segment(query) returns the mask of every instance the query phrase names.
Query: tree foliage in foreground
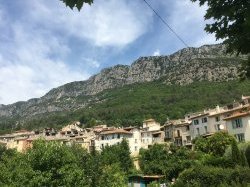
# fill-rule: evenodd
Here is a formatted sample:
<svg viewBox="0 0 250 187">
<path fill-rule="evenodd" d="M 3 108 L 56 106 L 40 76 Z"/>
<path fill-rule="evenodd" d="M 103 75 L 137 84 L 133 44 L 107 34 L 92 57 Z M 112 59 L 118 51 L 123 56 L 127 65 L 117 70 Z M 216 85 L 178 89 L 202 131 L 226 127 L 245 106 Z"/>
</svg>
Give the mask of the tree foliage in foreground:
<svg viewBox="0 0 250 187">
<path fill-rule="evenodd" d="M 176 149 L 175 147 L 167 147 L 166 145 L 156 144 L 146 150 L 147 149 L 141 149 L 140 151 L 139 164 L 141 169 L 144 174 L 150 175 L 154 175 L 156 174 L 165 176 L 166 180 L 170 181 L 174 178 L 177 178 L 179 174 L 181 172 L 195 164 L 195 160 L 196 158 L 192 151 L 189 150 L 183 147 L 181 148 Z"/>
<path fill-rule="evenodd" d="M 207 4 L 208 6 L 207 13 L 206 11 L 205 18 L 207 20 L 213 20 L 212 23 L 206 25 L 205 30 L 210 33 L 215 33 L 216 39 L 224 39 L 224 43 L 228 45 L 228 52 L 235 52 L 243 54 L 250 54 L 250 0 L 232 0 L 228 1 L 222 0 L 190 0 L 194 2 L 198 1 L 201 6 Z M 250 55 L 247 61 L 243 64 L 244 68 L 244 73 L 240 76 L 250 77 Z"/>
<path fill-rule="evenodd" d="M 75 7 L 79 10 L 77 11 L 80 11 L 84 3 L 86 3 L 90 5 L 93 3 L 93 0 L 60 0 L 64 2 L 62 3 L 65 3 L 66 6 L 69 6 L 73 11 L 74 6 Z"/>
<path fill-rule="evenodd" d="M 226 132 L 218 132 L 213 135 L 209 137 L 205 138 L 203 137 L 199 137 L 194 140 L 195 145 L 195 149 L 201 151 L 205 153 L 208 153 L 217 156 L 223 156 L 228 146 L 230 146 L 235 139 L 230 135 Z"/>
<path fill-rule="evenodd" d="M 175 184 L 172 186 L 176 187 L 180 187 L 184 186 L 191 187 L 211 187 L 211 186 L 215 187 L 234 186 L 238 186 L 247 187 L 247 183 L 249 183 L 250 181 L 250 168 L 244 168 L 240 167 L 234 168 L 229 168 L 213 167 L 209 166 L 199 165 L 200 166 L 193 167 L 188 169 L 181 173 Z"/>
<path fill-rule="evenodd" d="M 76 145 L 70 146 L 63 145 L 57 142 L 47 142 L 40 140 L 35 142 L 32 149 L 30 149 L 25 153 L 14 152 L 13 154 L 9 154 L 8 150 L 2 150 L 2 155 L 0 161 L 0 186 L 72 186 L 95 187 L 105 187 L 126 186 L 128 173 L 130 171 L 126 171 L 122 168 L 123 160 L 116 160 L 111 163 L 106 163 L 103 155 L 97 152 L 88 153 L 87 151 Z M 114 157 L 117 153 L 118 155 L 121 148 L 114 152 L 109 152 L 110 157 Z M 119 154 L 127 154 L 125 149 Z M 128 157 L 126 159 L 132 162 L 132 158 Z M 114 146 L 118 147 L 121 145 L 116 145 Z M 130 169 L 133 169 L 132 165 Z"/>
</svg>

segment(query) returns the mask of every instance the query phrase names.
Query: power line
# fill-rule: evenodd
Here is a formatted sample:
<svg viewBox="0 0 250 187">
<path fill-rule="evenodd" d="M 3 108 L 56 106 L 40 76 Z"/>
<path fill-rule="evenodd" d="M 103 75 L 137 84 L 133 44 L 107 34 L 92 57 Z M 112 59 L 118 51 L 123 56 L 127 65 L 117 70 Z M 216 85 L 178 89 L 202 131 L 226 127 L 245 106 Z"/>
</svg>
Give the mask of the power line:
<svg viewBox="0 0 250 187">
<path fill-rule="evenodd" d="M 167 22 L 163 19 L 151 5 L 145 0 L 143 0 L 146 4 L 157 16 L 168 28 L 172 33 L 174 33 L 177 38 L 187 47 L 189 47 L 185 41 L 175 32 Z"/>
</svg>

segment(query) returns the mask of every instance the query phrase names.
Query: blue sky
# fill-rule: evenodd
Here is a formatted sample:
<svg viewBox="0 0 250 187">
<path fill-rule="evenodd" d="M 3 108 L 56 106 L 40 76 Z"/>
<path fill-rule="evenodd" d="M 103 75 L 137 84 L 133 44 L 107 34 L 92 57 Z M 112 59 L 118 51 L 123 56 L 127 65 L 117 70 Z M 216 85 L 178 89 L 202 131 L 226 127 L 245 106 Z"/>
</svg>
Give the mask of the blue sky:
<svg viewBox="0 0 250 187">
<path fill-rule="evenodd" d="M 112 66 L 118 64 L 130 64 L 135 60 L 141 56 L 162 55 L 167 55 L 185 47 L 166 27 L 153 13 L 142 0 L 95 0 L 92 6 L 85 5 L 80 12 L 66 8 L 64 4 L 58 0 L 23 0 L 7 1 L 1 0 L 0 9 L 0 104 L 9 104 L 18 101 L 24 101 L 36 97 L 40 97 L 53 88 L 72 81 L 85 80 L 92 75 L 97 73 L 103 68 Z M 203 29 L 205 25 L 203 17 L 205 13 L 206 7 L 201 7 L 189 0 L 147 0 L 184 40 L 190 47 L 197 47 L 206 44 L 210 44 L 217 43 L 213 35 L 208 35 Z"/>
</svg>

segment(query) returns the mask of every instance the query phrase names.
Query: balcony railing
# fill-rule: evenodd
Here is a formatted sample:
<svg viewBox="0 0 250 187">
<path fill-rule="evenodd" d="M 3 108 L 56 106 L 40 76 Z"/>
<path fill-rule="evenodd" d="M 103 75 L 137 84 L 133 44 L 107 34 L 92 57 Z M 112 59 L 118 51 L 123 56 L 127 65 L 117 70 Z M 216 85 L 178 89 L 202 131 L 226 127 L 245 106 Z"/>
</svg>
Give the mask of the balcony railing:
<svg viewBox="0 0 250 187">
<path fill-rule="evenodd" d="M 163 138 L 153 138 L 153 143 L 157 143 L 164 142 Z"/>
</svg>

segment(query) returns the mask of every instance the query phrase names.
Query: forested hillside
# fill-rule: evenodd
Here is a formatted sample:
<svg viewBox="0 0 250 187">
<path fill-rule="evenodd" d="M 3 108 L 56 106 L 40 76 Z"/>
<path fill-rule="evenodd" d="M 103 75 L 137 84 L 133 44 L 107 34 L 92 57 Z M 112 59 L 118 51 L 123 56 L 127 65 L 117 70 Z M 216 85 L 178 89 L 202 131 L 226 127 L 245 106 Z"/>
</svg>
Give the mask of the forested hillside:
<svg viewBox="0 0 250 187">
<path fill-rule="evenodd" d="M 58 128 L 73 121 L 79 120 L 88 126 L 91 126 L 97 124 L 103 124 L 119 126 L 140 125 L 145 118 L 154 118 L 163 124 L 167 118 L 173 119 L 178 118 L 182 118 L 184 114 L 201 110 L 211 107 L 215 107 L 217 104 L 224 105 L 240 99 L 242 95 L 250 95 L 250 81 L 245 81 L 241 82 L 237 81 L 221 82 L 197 82 L 187 85 L 166 85 L 163 79 L 152 82 L 128 85 L 121 88 L 112 89 L 104 91 L 94 96 L 87 98 L 91 101 L 85 109 L 79 109 L 72 112 L 55 112 L 44 115 L 38 115 L 26 121 L 17 123 L 18 117 L 14 119 L 9 120 L 2 118 L 0 124 L 3 134 L 6 130 L 25 128 L 32 129 L 41 128 L 49 126 Z M 77 97 L 77 101 L 86 100 L 86 97 Z"/>
</svg>

